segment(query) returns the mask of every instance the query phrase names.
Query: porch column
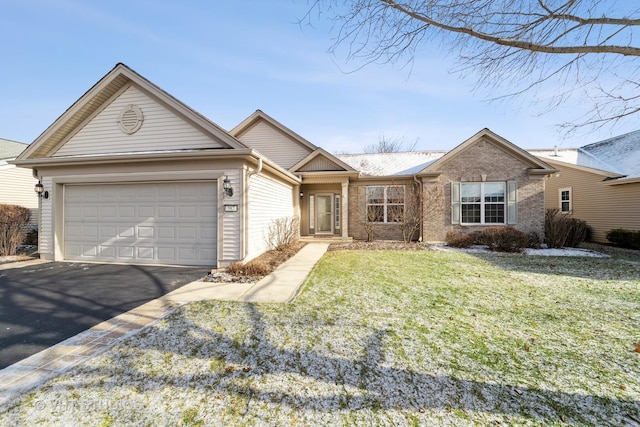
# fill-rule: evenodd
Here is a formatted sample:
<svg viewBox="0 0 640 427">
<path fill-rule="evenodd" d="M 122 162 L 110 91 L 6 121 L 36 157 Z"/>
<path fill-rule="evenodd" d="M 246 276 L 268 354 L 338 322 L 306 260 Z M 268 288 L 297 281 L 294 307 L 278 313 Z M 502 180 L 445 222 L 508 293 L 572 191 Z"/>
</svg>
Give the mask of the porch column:
<svg viewBox="0 0 640 427">
<path fill-rule="evenodd" d="M 341 221 L 341 231 L 343 240 L 348 238 L 348 226 L 349 228 L 348 219 L 348 186 L 349 182 L 347 178 L 347 180 L 342 182 L 341 209 L 342 220 Z"/>
</svg>

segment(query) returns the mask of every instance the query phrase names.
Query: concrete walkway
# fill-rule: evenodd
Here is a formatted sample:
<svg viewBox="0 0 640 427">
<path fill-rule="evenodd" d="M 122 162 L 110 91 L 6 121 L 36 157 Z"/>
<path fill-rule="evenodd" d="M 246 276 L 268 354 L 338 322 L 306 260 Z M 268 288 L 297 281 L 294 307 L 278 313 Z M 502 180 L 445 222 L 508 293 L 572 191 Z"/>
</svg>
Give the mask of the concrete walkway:
<svg viewBox="0 0 640 427">
<path fill-rule="evenodd" d="M 103 352 L 123 340 L 165 317 L 186 303 L 204 300 L 217 300 L 259 303 L 286 303 L 292 301 L 311 270 L 328 249 L 328 243 L 309 243 L 294 256 L 269 275 L 255 283 L 228 283 L 192 282 L 170 293 L 97 325 L 92 328 L 12 365 L 0 371 L 0 411 L 6 409 L 14 399 L 54 377 Z"/>
</svg>

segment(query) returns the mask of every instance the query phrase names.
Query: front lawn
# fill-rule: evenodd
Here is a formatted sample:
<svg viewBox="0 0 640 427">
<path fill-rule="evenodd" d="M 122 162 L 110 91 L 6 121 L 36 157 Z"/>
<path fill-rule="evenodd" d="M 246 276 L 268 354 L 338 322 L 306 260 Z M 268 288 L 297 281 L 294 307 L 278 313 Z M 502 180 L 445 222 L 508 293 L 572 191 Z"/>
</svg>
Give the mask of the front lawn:
<svg viewBox="0 0 640 427">
<path fill-rule="evenodd" d="M 633 351 L 640 338 L 640 263 L 619 258 L 544 257 L 428 251 L 355 251 L 331 251 L 319 262 L 295 302 L 290 305 L 233 303 L 212 301 L 192 304 L 111 350 L 28 395 L 14 407 L 0 415 L 0 425 L 345 425 L 464 425 L 487 424 L 510 425 L 640 425 L 640 353 Z"/>
</svg>

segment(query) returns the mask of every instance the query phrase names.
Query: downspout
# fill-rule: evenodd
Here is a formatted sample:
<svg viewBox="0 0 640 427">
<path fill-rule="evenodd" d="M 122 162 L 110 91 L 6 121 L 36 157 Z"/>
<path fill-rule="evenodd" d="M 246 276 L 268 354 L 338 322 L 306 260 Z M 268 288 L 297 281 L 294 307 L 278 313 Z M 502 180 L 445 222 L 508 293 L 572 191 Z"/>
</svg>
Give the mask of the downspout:
<svg viewBox="0 0 640 427">
<path fill-rule="evenodd" d="M 423 237 L 424 207 L 424 193 L 422 188 L 422 184 L 420 180 L 418 180 L 417 175 L 414 175 L 413 178 L 416 183 L 420 186 L 420 190 L 422 195 L 420 198 L 420 212 L 421 212 L 420 216 L 419 235 L 418 242 L 422 242 L 423 241 Z"/>
<path fill-rule="evenodd" d="M 37 221 L 38 233 L 38 246 L 39 250 L 43 247 L 40 243 L 42 226 L 42 200 L 39 196 L 38 199 L 38 217 Z M 37 169 L 33 168 L 32 169 L 32 176 L 40 182 L 41 182 Z"/>
<path fill-rule="evenodd" d="M 263 167 L 263 159 L 260 157 L 258 157 L 258 161 L 257 168 L 252 171 L 247 173 L 246 177 L 246 181 L 245 190 L 243 195 L 244 201 L 245 199 L 244 205 L 247 210 L 247 214 L 245 216 L 245 228 L 244 226 L 245 234 L 243 248 L 244 253 L 242 257 L 243 261 L 247 257 L 248 253 L 249 225 L 248 203 L 249 203 L 248 197 L 249 191 L 250 177 L 254 175 L 258 174 L 262 171 Z"/>
</svg>

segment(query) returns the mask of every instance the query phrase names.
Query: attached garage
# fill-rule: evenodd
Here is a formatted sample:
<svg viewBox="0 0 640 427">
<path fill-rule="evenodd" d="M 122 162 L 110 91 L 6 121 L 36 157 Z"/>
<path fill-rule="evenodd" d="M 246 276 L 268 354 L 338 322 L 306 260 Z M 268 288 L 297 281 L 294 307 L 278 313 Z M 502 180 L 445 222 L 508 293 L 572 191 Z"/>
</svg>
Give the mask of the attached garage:
<svg viewBox="0 0 640 427">
<path fill-rule="evenodd" d="M 217 181 L 181 181 L 177 182 L 157 182 L 104 184 L 64 184 L 64 259 L 69 260 L 111 262 L 142 264 L 200 265 L 215 266 L 217 261 Z"/>
</svg>

